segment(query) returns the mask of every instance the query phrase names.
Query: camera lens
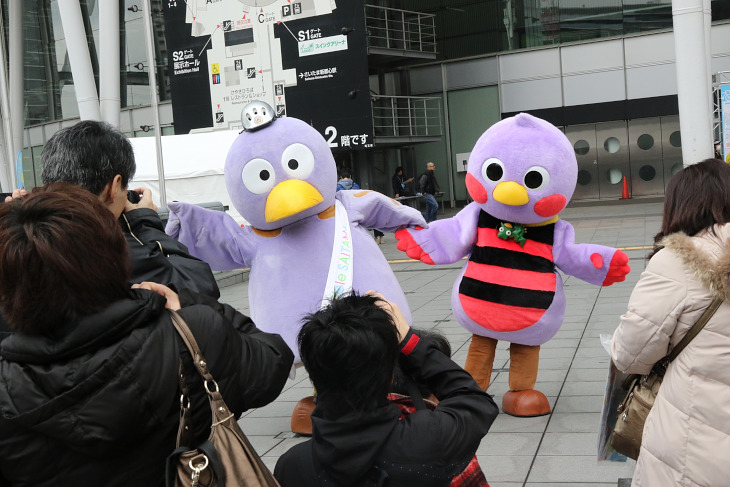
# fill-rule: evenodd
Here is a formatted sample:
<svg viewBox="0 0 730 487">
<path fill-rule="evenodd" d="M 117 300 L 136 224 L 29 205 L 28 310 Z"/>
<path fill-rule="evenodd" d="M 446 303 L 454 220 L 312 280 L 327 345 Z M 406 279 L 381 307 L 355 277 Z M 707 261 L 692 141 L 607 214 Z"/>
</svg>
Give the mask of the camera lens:
<svg viewBox="0 0 730 487">
<path fill-rule="evenodd" d="M 127 197 L 130 202 L 134 204 L 139 203 L 140 199 L 140 195 L 136 192 L 132 190 L 128 190 L 127 193 Z"/>
</svg>

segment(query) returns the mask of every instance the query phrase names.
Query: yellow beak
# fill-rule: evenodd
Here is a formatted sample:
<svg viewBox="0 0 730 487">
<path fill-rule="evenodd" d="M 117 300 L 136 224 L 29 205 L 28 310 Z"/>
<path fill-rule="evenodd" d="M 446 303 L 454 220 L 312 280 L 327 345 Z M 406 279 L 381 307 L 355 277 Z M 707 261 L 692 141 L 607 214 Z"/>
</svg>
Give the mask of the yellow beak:
<svg viewBox="0 0 730 487">
<path fill-rule="evenodd" d="M 512 206 L 520 206 L 529 203 L 529 196 L 524 186 L 512 181 L 506 181 L 498 184 L 493 192 L 493 198 L 500 203 Z"/>
<path fill-rule="evenodd" d="M 277 184 L 268 195 L 265 208 L 265 220 L 270 223 L 283 219 L 296 214 L 313 207 L 324 201 L 324 199 L 320 192 L 310 184 L 304 181 L 295 179 L 290 179 Z"/>
</svg>

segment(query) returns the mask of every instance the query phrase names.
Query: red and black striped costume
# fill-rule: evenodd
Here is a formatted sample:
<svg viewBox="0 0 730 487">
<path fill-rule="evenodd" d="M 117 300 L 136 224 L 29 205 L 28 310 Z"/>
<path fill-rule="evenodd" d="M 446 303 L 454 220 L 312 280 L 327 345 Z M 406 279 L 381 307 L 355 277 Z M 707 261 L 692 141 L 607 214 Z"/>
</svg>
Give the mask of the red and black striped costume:
<svg viewBox="0 0 730 487">
<path fill-rule="evenodd" d="M 555 223 L 527 228 L 523 247 L 513 239 L 505 240 L 498 237 L 498 228 L 504 223 L 481 210 L 479 217 L 477 239 L 459 286 L 459 300 L 466 314 L 476 323 L 488 329 L 500 332 L 508 332 L 520 330 L 535 324 L 552 304 L 555 295 L 557 279 L 552 251 Z"/>
</svg>

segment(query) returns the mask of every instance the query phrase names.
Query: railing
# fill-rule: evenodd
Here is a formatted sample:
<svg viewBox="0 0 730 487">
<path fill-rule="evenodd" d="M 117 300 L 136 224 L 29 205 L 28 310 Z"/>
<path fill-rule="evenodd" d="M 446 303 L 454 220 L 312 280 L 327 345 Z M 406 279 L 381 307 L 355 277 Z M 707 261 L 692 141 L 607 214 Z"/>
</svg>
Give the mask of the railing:
<svg viewBox="0 0 730 487">
<path fill-rule="evenodd" d="M 369 47 L 430 53 L 436 54 L 435 15 L 376 6 L 372 5 L 365 5 L 366 26 L 368 30 L 368 37 Z"/>
<path fill-rule="evenodd" d="M 372 112 L 375 137 L 387 137 L 438 136 L 442 135 L 442 119 L 441 98 L 435 97 L 417 97 L 372 95 Z"/>
</svg>

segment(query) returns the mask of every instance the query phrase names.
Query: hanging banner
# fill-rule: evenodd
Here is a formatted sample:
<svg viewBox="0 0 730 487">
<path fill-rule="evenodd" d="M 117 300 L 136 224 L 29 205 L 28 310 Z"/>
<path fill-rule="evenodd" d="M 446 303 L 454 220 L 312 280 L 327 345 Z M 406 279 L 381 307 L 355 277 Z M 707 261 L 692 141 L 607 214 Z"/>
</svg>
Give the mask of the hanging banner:
<svg viewBox="0 0 730 487">
<path fill-rule="evenodd" d="M 722 153 L 723 159 L 730 164 L 730 84 L 720 85 L 720 91 L 721 131 L 723 140 L 722 141 Z"/>
<path fill-rule="evenodd" d="M 333 150 L 372 148 L 373 133 L 368 74 L 367 47 L 363 0 L 259 0 L 245 6 L 240 0 L 163 0 L 163 4 L 175 132 L 181 134 L 212 129 L 241 130 L 240 118 L 243 107 L 251 101 L 262 100 L 274 107 L 278 116 L 291 116 L 307 121 L 325 137 Z"/>
</svg>

